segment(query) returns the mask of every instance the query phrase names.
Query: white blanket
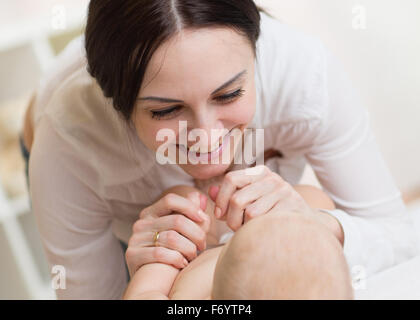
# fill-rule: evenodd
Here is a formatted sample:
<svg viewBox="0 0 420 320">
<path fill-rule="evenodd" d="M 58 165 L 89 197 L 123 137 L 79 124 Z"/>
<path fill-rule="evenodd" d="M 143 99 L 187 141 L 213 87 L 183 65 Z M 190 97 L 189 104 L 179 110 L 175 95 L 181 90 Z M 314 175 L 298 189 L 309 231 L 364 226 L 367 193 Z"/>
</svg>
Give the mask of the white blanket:
<svg viewBox="0 0 420 320">
<path fill-rule="evenodd" d="M 420 299 L 420 256 L 419 256 L 375 275 L 370 278 L 366 279 L 365 283 L 359 286 L 355 291 L 355 297 L 357 300 L 376 299 Z M 410 209 L 410 214 L 413 214 L 413 219 L 420 239 L 420 204 Z"/>
</svg>

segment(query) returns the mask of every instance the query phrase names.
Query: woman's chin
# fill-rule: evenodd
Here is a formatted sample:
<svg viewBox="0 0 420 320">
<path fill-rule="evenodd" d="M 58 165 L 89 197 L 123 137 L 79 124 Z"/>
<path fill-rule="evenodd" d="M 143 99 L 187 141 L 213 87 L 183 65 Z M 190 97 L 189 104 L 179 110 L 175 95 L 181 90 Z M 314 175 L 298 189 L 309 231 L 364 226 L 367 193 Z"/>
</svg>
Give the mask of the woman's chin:
<svg viewBox="0 0 420 320">
<path fill-rule="evenodd" d="M 185 164 L 187 165 L 179 165 L 185 172 L 194 178 L 200 180 L 204 180 L 209 179 L 222 175 L 229 169 L 230 165 L 231 164 L 198 164 L 194 165 L 190 164 Z"/>
</svg>

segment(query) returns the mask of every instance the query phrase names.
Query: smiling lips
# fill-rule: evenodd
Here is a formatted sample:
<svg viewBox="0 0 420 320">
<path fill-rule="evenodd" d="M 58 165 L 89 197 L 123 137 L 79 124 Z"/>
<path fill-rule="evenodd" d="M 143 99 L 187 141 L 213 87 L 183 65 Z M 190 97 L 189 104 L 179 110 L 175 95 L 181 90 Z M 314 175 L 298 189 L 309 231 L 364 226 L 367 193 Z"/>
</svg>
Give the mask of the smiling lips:
<svg viewBox="0 0 420 320">
<path fill-rule="evenodd" d="M 213 146 L 210 150 L 211 151 L 205 152 L 199 152 L 200 148 L 201 147 L 195 147 L 187 148 L 188 153 L 189 152 L 193 152 L 197 154 L 198 155 L 202 154 L 206 154 L 211 153 L 215 151 L 221 146 L 223 142 L 223 138 L 225 137 L 220 137 L 218 143 Z"/>
<path fill-rule="evenodd" d="M 187 148 L 183 145 L 181 145 L 177 144 L 178 147 L 182 147 L 184 150 L 186 149 L 188 153 L 191 152 L 192 152 L 196 154 L 196 156 L 205 155 L 209 155 L 220 149 L 220 148 L 224 143 L 225 138 L 230 135 L 233 130 L 232 128 L 225 136 L 219 138 L 218 142 L 214 145 L 212 147 L 209 152 L 199 152 L 200 148 L 201 147 L 194 147 L 196 146 L 191 147 L 187 147 Z"/>
</svg>

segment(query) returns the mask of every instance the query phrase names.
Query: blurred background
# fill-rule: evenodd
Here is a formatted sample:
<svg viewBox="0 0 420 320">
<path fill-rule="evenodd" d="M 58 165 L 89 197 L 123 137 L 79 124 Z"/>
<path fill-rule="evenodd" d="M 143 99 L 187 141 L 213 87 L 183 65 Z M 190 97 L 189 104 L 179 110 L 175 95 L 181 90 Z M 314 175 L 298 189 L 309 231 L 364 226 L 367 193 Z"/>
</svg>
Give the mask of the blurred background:
<svg viewBox="0 0 420 320">
<path fill-rule="evenodd" d="M 420 210 L 420 58 L 420 2 L 416 0 L 257 0 L 256 2 L 282 21 L 321 39 L 343 64 L 371 114 L 372 125 L 380 147 L 398 186 L 403 193 L 411 214 Z M 88 0 L 0 0 L 0 253 L 0 299 L 54 299 L 55 295 L 51 285 L 51 271 L 46 263 L 41 243 L 30 208 L 24 172 L 24 163 L 20 154 L 18 136 L 21 131 L 24 112 L 40 78 L 56 55 L 63 49 L 70 40 L 82 33 L 85 22 Z M 303 179 L 305 183 L 318 184 L 311 170 L 307 168 Z"/>
</svg>

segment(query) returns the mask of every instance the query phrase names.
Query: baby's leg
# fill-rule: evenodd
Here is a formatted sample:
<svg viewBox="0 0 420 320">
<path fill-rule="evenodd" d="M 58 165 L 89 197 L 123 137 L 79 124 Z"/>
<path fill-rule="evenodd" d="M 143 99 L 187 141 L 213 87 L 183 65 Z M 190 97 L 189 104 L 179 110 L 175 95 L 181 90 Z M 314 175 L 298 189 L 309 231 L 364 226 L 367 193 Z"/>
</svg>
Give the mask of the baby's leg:
<svg viewBox="0 0 420 320">
<path fill-rule="evenodd" d="M 341 245 L 332 233 L 314 219 L 296 212 L 270 213 L 250 221 L 240 228 L 221 252 L 216 266 L 212 294 L 212 299 L 351 299 L 353 295 L 350 276 Z"/>
<path fill-rule="evenodd" d="M 306 202 L 311 208 L 332 210 L 335 209 L 335 204 L 327 194 L 320 189 L 316 187 L 308 185 L 295 185 L 294 187 L 295 191 L 301 195 Z"/>
</svg>

